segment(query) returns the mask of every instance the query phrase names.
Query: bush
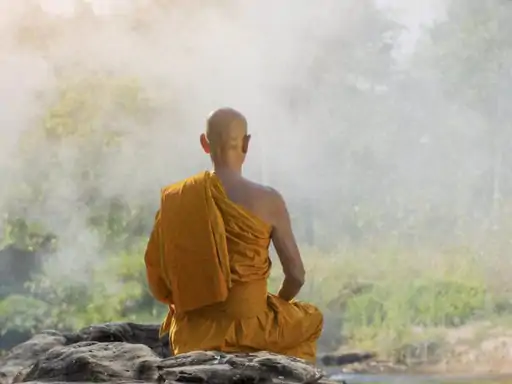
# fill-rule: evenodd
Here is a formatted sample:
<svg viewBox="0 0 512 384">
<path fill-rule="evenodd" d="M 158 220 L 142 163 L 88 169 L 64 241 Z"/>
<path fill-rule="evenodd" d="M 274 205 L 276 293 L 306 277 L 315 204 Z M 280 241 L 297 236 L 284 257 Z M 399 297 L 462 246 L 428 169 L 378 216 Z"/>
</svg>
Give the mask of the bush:
<svg viewBox="0 0 512 384">
<path fill-rule="evenodd" d="M 0 328 L 4 330 L 11 329 L 34 332 L 46 329 L 71 330 L 83 327 L 95 323 L 113 321 L 160 321 L 167 309 L 153 300 L 146 288 L 144 265 L 139 246 L 137 251 L 117 255 L 96 266 L 84 277 L 78 279 L 74 276 L 54 276 L 50 273 L 41 274 L 27 285 L 28 293 L 23 295 L 13 294 L 0 301 Z M 53 268 L 51 260 L 47 268 Z"/>
</svg>

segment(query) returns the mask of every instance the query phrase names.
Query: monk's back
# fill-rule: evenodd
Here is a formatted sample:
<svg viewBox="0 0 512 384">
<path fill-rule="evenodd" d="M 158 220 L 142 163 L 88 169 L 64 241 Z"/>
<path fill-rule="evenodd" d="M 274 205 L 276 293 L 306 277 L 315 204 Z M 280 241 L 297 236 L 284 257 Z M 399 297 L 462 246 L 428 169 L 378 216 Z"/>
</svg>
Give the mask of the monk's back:
<svg viewBox="0 0 512 384">
<path fill-rule="evenodd" d="M 266 223 L 272 225 L 274 221 L 271 208 L 271 204 L 274 194 L 273 190 L 268 187 L 249 180 L 239 176 L 224 176 L 217 174 L 229 200 L 250 212 Z"/>
</svg>

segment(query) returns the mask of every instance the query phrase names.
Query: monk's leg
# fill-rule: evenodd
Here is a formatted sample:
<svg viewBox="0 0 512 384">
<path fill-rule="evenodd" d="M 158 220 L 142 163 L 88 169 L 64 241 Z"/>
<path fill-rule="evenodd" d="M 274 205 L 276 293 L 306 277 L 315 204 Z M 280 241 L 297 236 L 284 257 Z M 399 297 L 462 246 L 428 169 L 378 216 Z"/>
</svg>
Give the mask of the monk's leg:
<svg viewBox="0 0 512 384">
<path fill-rule="evenodd" d="M 263 313 L 255 317 L 235 320 L 232 327 L 226 334 L 225 344 L 222 350 L 226 352 L 241 352 L 266 351 L 301 358 L 314 363 L 316 359 L 316 345 L 322 331 L 323 323 L 323 314 L 313 305 L 299 302 L 289 303 L 273 296 L 268 300 L 269 308 Z"/>
<path fill-rule="evenodd" d="M 302 307 L 302 310 L 306 312 L 302 326 L 303 334 L 305 336 L 302 342 L 288 349 L 282 351 L 283 354 L 301 358 L 313 364 L 316 362 L 317 348 L 317 342 L 322 332 L 323 326 L 323 315 L 317 308 L 311 305 L 301 303 L 300 306 L 307 306 L 307 308 Z"/>
<path fill-rule="evenodd" d="M 275 297 L 270 297 L 268 301 L 270 309 L 274 318 L 273 337 L 275 343 L 270 343 L 269 348 L 271 352 L 279 353 L 304 359 L 312 362 L 316 362 L 316 345 L 322 331 L 323 325 L 323 316 L 319 309 L 309 303 L 297 302 L 289 303 Z"/>
</svg>

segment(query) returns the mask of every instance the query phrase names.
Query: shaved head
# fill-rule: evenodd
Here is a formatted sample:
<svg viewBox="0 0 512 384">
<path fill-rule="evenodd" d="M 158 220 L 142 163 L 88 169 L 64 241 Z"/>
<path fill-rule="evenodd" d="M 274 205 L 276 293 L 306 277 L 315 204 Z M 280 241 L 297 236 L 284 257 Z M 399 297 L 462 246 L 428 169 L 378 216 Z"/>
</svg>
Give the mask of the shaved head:
<svg viewBox="0 0 512 384">
<path fill-rule="evenodd" d="M 247 120 L 241 113 L 231 108 L 221 108 L 211 113 L 207 121 L 206 137 L 212 149 L 232 149 L 241 148 L 243 138 L 247 135 Z"/>
<path fill-rule="evenodd" d="M 238 158 L 235 162 L 243 162 L 246 154 L 250 137 L 247 130 L 248 125 L 245 117 L 238 111 L 232 108 L 225 107 L 216 110 L 210 114 L 207 120 L 206 132 L 201 137 L 201 143 L 205 151 L 211 155 L 214 163 L 224 162 L 228 157 L 233 159 L 233 155 Z"/>
</svg>

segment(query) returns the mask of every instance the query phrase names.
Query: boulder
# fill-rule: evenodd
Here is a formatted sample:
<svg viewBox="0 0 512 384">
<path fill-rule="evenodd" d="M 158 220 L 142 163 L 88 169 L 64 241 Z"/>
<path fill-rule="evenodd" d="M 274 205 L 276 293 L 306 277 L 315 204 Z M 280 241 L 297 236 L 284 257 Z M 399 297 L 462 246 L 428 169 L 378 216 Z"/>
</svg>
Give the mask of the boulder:
<svg viewBox="0 0 512 384">
<path fill-rule="evenodd" d="M 300 359 L 275 354 L 267 352 L 231 354 L 212 351 L 199 351 L 170 357 L 168 339 L 160 340 L 158 336 L 159 326 L 128 323 L 108 323 L 85 328 L 75 333 L 63 333 L 52 331 L 46 331 L 15 347 L 0 359 L 0 384 L 27 382 L 32 383 L 97 382 L 122 383 L 234 383 L 329 383 L 322 370 Z"/>
</svg>

